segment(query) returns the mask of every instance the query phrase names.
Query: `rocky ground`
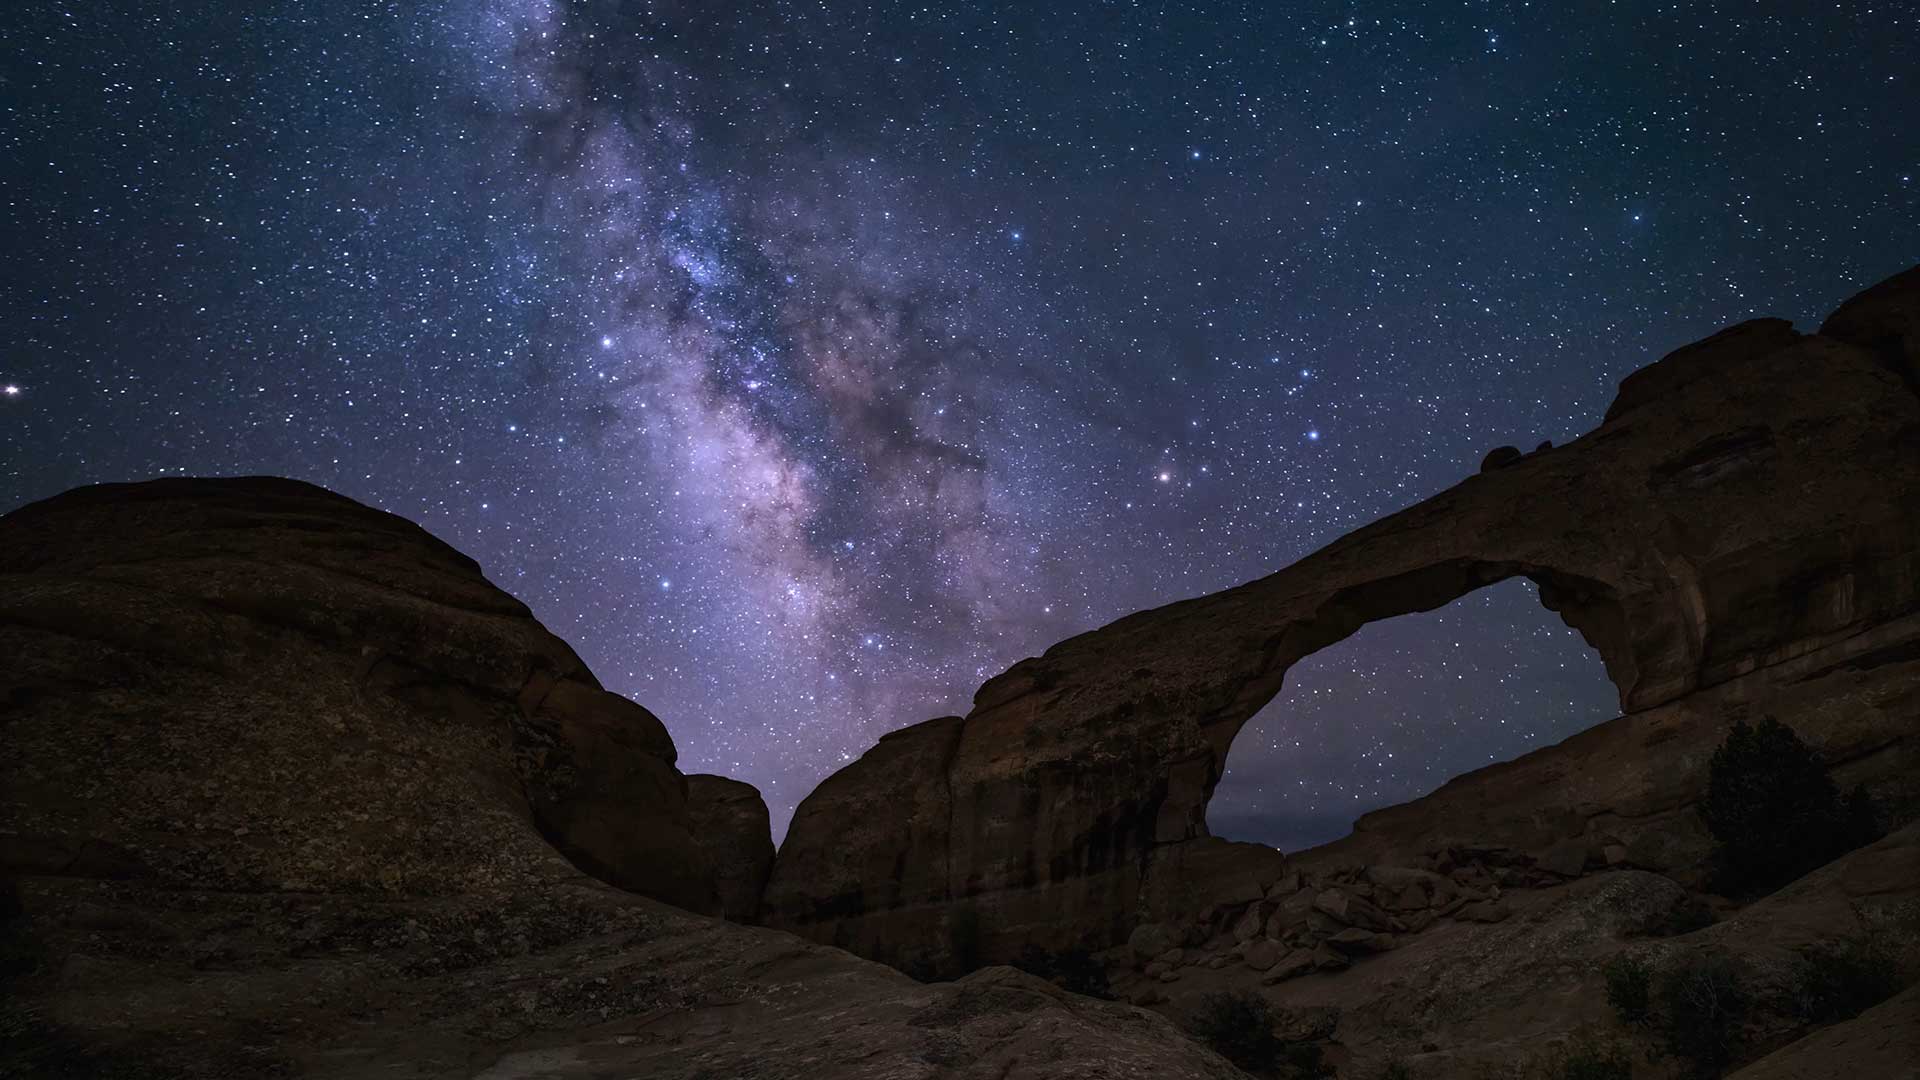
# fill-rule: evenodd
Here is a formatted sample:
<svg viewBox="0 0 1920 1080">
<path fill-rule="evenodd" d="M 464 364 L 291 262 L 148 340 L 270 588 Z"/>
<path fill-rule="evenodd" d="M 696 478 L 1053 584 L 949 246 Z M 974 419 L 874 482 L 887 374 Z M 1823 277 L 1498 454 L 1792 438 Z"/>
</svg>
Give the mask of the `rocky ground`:
<svg viewBox="0 0 1920 1080">
<path fill-rule="evenodd" d="M 1808 949 L 1866 940 L 1885 950 L 1905 980 L 1920 979 L 1920 825 L 1911 825 L 1746 907 L 1690 892 L 1664 875 L 1599 866 L 1586 873 L 1569 857 L 1558 871 L 1466 863 L 1444 869 L 1373 866 L 1343 870 L 1320 879 L 1290 870 L 1258 900 L 1232 898 L 1190 925 L 1145 924 L 1125 946 L 1100 955 L 1115 993 L 1183 1020 L 1197 1013 L 1209 994 L 1257 993 L 1277 1010 L 1296 1040 L 1320 1045 L 1346 1076 L 1373 1077 L 1396 1065 L 1408 1078 L 1555 1077 L 1552 1062 L 1578 1034 L 1631 1054 L 1642 1078 L 1687 1074 L 1647 1027 L 1624 1022 L 1607 1000 L 1604 970 L 1609 961 L 1628 956 L 1657 972 L 1716 955 L 1734 962 L 1755 1005 L 1741 1026 L 1739 1060 L 1754 1058 L 1819 1026 L 1795 1014 L 1795 966 Z M 1920 1028 L 1910 1028 L 1855 1052 L 1871 1076 L 1893 1076 L 1920 1059 Z"/>
</svg>

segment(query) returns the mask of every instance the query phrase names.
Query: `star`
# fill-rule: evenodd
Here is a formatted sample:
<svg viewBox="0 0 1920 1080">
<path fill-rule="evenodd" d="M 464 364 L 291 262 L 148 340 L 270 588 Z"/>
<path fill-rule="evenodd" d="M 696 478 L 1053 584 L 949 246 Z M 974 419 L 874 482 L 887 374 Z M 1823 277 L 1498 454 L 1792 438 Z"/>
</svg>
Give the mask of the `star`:
<svg viewBox="0 0 1920 1080">
<path fill-rule="evenodd" d="M 1265 575 L 1462 479 L 1479 430 L 1536 431 L 1560 444 L 1592 428 L 1644 353 L 1761 314 L 1809 317 L 1911 263 L 1911 74 L 1890 49 L 1850 48 L 1847 80 L 1809 78 L 1865 30 L 1837 9 L 1775 23 L 1545 6 L 1520 35 L 1435 5 L 1412 6 L 1388 27 L 1345 17 L 1307 26 L 1292 5 L 1241 5 L 1230 20 L 1164 4 L 1112 22 L 1069 4 L 1035 34 L 889 33 L 878 66 L 843 59 L 881 44 L 846 5 L 807 5 L 715 35 L 696 6 L 445 1 L 427 34 L 396 5 L 311 5 L 311 19 L 271 27 L 275 49 L 227 49 L 196 5 L 103 5 L 86 21 L 28 4 L 8 31 L 48 61 L 8 70 L 9 101 L 89 102 L 136 71 L 151 93 L 114 92 L 110 108 L 16 110 L 1 171 L 24 229 L 8 245 L 22 288 L 0 290 L 8 374 L 0 383 L 0 512 L 73 486 L 149 475 L 267 473 L 303 477 L 417 521 L 474 559 L 571 644 L 604 683 L 660 715 L 689 771 L 726 771 L 766 792 L 777 837 L 798 800 L 890 729 L 967 705 L 978 684 L 1067 634 Z M 1291 848 L 1343 835 L 1357 811 L 1407 799 L 1470 767 L 1569 736 L 1618 704 L 1597 657 L 1517 583 L 1473 593 L 1470 606 L 1380 622 L 1300 662 L 1235 742 L 1209 812 L 1212 832 Z M 1578 94 L 1552 84 L 1585 40 L 1659 35 L 1704 89 L 1678 110 L 1657 66 L 1583 66 Z M 291 78 L 272 58 L 321 51 L 326 79 Z M 1513 62 L 1497 73 L 1460 66 L 1462 32 L 1483 64 Z"/>
</svg>

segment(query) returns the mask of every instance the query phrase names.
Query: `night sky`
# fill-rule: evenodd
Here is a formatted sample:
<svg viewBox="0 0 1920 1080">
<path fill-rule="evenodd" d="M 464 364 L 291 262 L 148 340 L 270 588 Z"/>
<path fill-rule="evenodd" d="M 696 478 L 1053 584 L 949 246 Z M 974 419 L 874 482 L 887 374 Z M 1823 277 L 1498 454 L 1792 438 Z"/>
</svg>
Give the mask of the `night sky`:
<svg viewBox="0 0 1920 1080">
<path fill-rule="evenodd" d="M 417 521 L 473 556 L 618 689 L 665 719 L 688 771 L 723 771 L 760 787 L 781 830 L 799 798 L 888 729 L 965 708 L 975 685 L 1023 656 L 1126 613 L 1267 574 L 1363 523 L 1455 484 L 1493 445 L 1564 441 L 1595 426 L 1621 377 L 1671 348 L 1758 313 L 1810 327 L 1844 297 L 1920 259 L 1920 4 L 1566 4 L 862 4 L 544 1 L 11 3 L 0 39 L 0 511 L 83 483 L 176 474 L 279 474 L 311 480 Z M 1304 662 L 1237 744 L 1211 818 L 1218 833 L 1291 847 L 1337 837 L 1360 811 L 1428 791 L 1451 774 L 1561 738 L 1617 709 L 1596 655 L 1512 581 L 1433 613 L 1380 623 Z"/>
</svg>

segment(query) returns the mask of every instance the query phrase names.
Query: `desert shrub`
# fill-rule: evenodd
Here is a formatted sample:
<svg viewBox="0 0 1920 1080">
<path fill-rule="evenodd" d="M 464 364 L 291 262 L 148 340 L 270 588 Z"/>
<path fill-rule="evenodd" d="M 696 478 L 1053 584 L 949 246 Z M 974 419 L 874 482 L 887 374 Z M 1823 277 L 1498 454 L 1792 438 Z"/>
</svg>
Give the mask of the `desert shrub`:
<svg viewBox="0 0 1920 1080">
<path fill-rule="evenodd" d="M 1741 1040 L 1742 1030 L 1749 1003 L 1738 967 L 1725 955 L 1706 955 L 1663 971 L 1656 982 L 1651 1014 L 1656 1030 L 1668 1052 L 1688 1062 L 1697 1076 L 1716 1076 L 1733 1058 Z"/>
<path fill-rule="evenodd" d="M 1556 1080 L 1631 1080 L 1632 1074 L 1631 1058 L 1625 1048 L 1613 1043 L 1605 1043 L 1590 1035 L 1583 1034 L 1575 1039 L 1561 1054 L 1549 1075 Z"/>
<path fill-rule="evenodd" d="M 1645 961 L 1626 954 L 1621 954 L 1608 961 L 1603 970 L 1606 987 L 1606 999 L 1622 1022 L 1636 1025 L 1646 1020 L 1651 999 L 1652 969 Z"/>
<path fill-rule="evenodd" d="M 1866 938 L 1854 938 L 1831 944 L 1823 944 L 1805 950 L 1796 962 L 1789 988 L 1790 1011 L 1801 1019 L 1814 1024 L 1828 1024 L 1850 1019 L 1899 992 L 1902 982 L 1895 955 L 1881 944 Z"/>
<path fill-rule="evenodd" d="M 1105 967 L 1085 949 L 1076 948 L 1058 952 L 1050 952 L 1030 943 L 1023 947 L 1012 963 L 1017 968 L 1076 993 L 1107 1000 L 1114 1000 Z"/>
<path fill-rule="evenodd" d="M 1844 803 L 1811 749 L 1789 728 L 1769 716 L 1753 727 L 1738 721 L 1711 759 L 1708 790 L 1701 811 L 1716 843 L 1716 886 L 1729 895 L 1769 891 L 1878 836 L 1872 803 L 1863 787 L 1851 792 Z"/>
<path fill-rule="evenodd" d="M 1641 928 L 1648 937 L 1668 937 L 1684 935 L 1712 925 L 1717 921 L 1711 907 L 1697 896 L 1687 895 L 1661 910 L 1658 914 L 1648 919 Z"/>
<path fill-rule="evenodd" d="M 1222 991 L 1205 995 L 1189 1021 L 1192 1033 L 1236 1065 L 1247 1070 L 1266 1070 L 1278 1063 L 1280 1043 L 1273 1030 L 1274 1018 L 1271 1007 L 1263 997 L 1255 993 Z"/>
<path fill-rule="evenodd" d="M 1332 1075 L 1324 1060 L 1322 1047 L 1318 1043 L 1295 1042 L 1282 1042 L 1275 1074 L 1291 1080 L 1318 1080 Z"/>
<path fill-rule="evenodd" d="M 1323 1061 L 1321 1045 L 1311 1042 L 1282 1040 L 1275 1032 L 1277 1018 L 1267 999 L 1252 991 L 1220 991 L 1206 995 L 1188 1019 L 1188 1031 L 1246 1072 L 1279 1080 L 1318 1080 L 1332 1074 Z"/>
<path fill-rule="evenodd" d="M 1238 1067 L 1251 1072 L 1269 1072 L 1280 1065 L 1282 1044 L 1274 1032 L 1274 1016 L 1270 1005 L 1261 995 L 1247 991 L 1221 991 L 1206 995 L 1190 1018 L 1189 1027 L 1193 1034 Z"/>
<path fill-rule="evenodd" d="M 1886 834 L 1880 823 L 1878 810 L 1864 784 L 1857 784 L 1846 795 L 1841 808 L 1844 850 L 1849 850 L 1874 842 Z"/>
<path fill-rule="evenodd" d="M 969 972 L 980 966 L 981 922 L 978 910 L 970 904 L 962 904 L 951 911 L 948 922 L 949 953 L 953 967 L 960 972 Z"/>
</svg>

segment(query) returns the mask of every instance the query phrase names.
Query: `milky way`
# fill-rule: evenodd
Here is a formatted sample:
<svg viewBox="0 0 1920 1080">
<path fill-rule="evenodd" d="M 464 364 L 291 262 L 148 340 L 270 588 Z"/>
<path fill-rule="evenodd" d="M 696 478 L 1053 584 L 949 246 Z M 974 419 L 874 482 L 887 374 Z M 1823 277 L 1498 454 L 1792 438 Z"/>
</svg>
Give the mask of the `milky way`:
<svg viewBox="0 0 1920 1080">
<path fill-rule="evenodd" d="M 1130 611 L 1246 581 L 1459 480 L 1492 445 L 1563 441 L 1593 427 L 1621 376 L 1675 346 L 1757 313 L 1811 322 L 1847 295 L 1916 259 L 1920 128 L 1897 122 L 1915 99 L 1920 15 L 1902 6 L 1754 7 L 1741 20 L 1626 2 L 1590 12 L 1490 3 L 1357 9 L 1266 4 L 901 6 L 450 0 L 423 4 L 26 4 L 5 33 L 3 166 L 10 254 L 0 272 L 0 510 L 86 482 L 182 473 L 277 473 L 312 480 L 419 521 L 476 558 L 619 689 L 663 716 L 690 771 L 722 771 L 760 786 L 780 827 L 811 786 L 893 727 L 964 709 L 975 685 L 1019 658 Z M 1362 633 L 1306 661 L 1237 745 L 1211 817 L 1224 834 L 1294 846 L 1337 836 L 1356 814 L 1605 719 L 1617 705 L 1596 657 L 1515 582 Z"/>
</svg>

